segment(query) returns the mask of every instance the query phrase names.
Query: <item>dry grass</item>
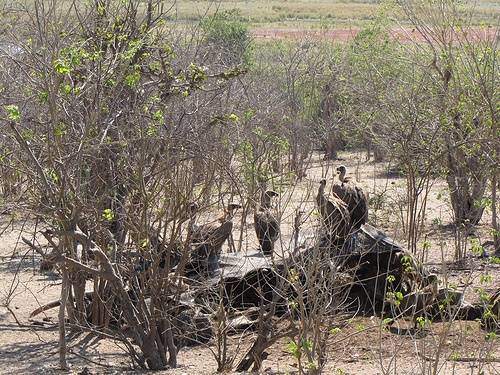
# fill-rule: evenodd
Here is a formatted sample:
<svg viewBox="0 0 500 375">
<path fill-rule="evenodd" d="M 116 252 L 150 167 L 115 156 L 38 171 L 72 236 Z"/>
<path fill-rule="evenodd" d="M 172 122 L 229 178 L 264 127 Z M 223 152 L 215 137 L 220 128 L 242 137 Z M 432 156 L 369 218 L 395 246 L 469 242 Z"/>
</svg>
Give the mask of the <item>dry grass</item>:
<svg viewBox="0 0 500 375">
<path fill-rule="evenodd" d="M 261 28 L 300 28 L 305 29 L 321 27 L 337 28 L 354 27 L 360 27 L 367 21 L 374 19 L 382 6 L 386 1 L 375 0 L 357 1 L 335 1 L 303 0 L 273 1 L 257 0 L 216 2 L 204 1 L 178 0 L 170 14 L 170 19 L 196 21 L 216 12 L 232 9 L 240 9 L 243 17 L 251 23 L 252 27 Z M 474 7 L 477 21 L 496 25 L 500 19 L 500 8 L 492 2 L 478 0 L 469 4 Z"/>
<path fill-rule="evenodd" d="M 192 1 L 180 0 L 170 14 L 170 19 L 185 19 L 193 21 L 199 20 L 206 15 L 210 15 L 218 11 L 233 9 L 240 9 L 243 17 L 256 27 L 293 27 L 308 28 L 312 26 L 317 26 L 320 20 L 338 27 L 345 27 L 349 25 L 359 25 L 364 21 L 372 19 L 376 16 L 379 5 L 366 2 L 333 2 L 307 1 L 268 1 L 258 0 L 243 2 L 227 2 L 216 4 L 206 1 Z"/>
</svg>

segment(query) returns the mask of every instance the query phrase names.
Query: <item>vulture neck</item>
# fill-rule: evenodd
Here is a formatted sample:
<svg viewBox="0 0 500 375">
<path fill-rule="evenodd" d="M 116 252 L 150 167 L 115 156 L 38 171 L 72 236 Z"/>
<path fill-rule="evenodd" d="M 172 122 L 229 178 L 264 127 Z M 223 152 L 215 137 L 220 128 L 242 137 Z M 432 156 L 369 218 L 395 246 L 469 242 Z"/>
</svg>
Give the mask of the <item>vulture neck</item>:
<svg viewBox="0 0 500 375">
<path fill-rule="evenodd" d="M 188 236 L 192 236 L 194 233 L 198 232 L 199 227 L 198 226 L 196 222 L 197 222 L 197 220 L 196 216 L 193 215 L 189 221 L 188 226 Z"/>
<path fill-rule="evenodd" d="M 264 193 L 261 198 L 261 208 L 266 209 L 270 208 L 271 206 L 271 198 L 268 194 Z"/>
<path fill-rule="evenodd" d="M 321 184 L 320 185 L 318 191 L 317 200 L 319 205 L 324 204 L 325 199 L 324 195 L 324 191 L 325 185 Z"/>
<path fill-rule="evenodd" d="M 232 220 L 234 216 L 234 213 L 235 209 L 231 207 L 228 207 L 226 211 L 222 217 L 217 220 L 222 223 L 227 222 Z"/>
<path fill-rule="evenodd" d="M 228 209 L 224 214 L 224 215 L 219 218 L 218 221 L 221 223 L 223 223 L 231 220 L 232 218 L 231 210 Z"/>
<path fill-rule="evenodd" d="M 346 170 L 344 169 L 340 171 L 340 173 L 339 178 L 342 183 L 346 182 L 345 181 L 346 174 Z"/>
</svg>

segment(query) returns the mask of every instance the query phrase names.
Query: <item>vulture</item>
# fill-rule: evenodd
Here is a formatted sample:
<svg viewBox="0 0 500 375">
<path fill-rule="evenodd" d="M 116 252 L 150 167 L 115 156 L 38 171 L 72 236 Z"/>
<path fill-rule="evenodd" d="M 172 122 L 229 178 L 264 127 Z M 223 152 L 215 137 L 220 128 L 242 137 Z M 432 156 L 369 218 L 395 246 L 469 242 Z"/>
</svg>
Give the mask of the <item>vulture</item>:
<svg viewBox="0 0 500 375">
<path fill-rule="evenodd" d="M 324 191 L 326 184 L 326 179 L 321 179 L 318 193 L 316 197 L 316 201 L 320 215 L 323 221 L 326 230 L 332 239 L 336 239 L 345 240 L 349 232 L 349 224 L 350 220 L 347 205 L 340 199 L 336 197 L 331 197 L 329 200 L 325 195 Z"/>
<path fill-rule="evenodd" d="M 197 214 L 199 207 L 197 203 L 192 203 L 189 207 L 188 212 L 189 210 L 189 215 L 190 219 L 188 225 L 188 233 L 187 231 L 188 238 L 192 240 L 194 238 L 198 235 L 199 231 L 199 227 L 196 222 L 197 220 L 196 214 Z"/>
<path fill-rule="evenodd" d="M 335 183 L 332 188 L 334 195 L 343 201 L 347 205 L 350 217 L 350 227 L 354 230 L 358 230 L 361 226 L 361 225 L 366 223 L 368 218 L 368 199 L 362 188 L 356 181 L 351 178 L 346 176 L 347 171 L 345 165 L 340 165 L 336 170 L 339 175 L 340 183 Z"/>
<path fill-rule="evenodd" d="M 260 204 L 254 212 L 254 218 L 255 230 L 260 249 L 264 255 L 269 255 L 273 253 L 274 248 L 274 244 L 278 238 L 280 233 L 279 223 L 278 222 L 271 212 L 271 201 L 272 197 L 276 197 L 280 195 L 276 192 L 271 190 L 267 190 L 262 195 Z"/>
<path fill-rule="evenodd" d="M 194 260 L 200 266 L 212 271 L 218 268 L 218 261 L 224 242 L 228 239 L 232 232 L 233 224 L 232 220 L 236 209 L 241 208 L 241 205 L 232 203 L 228 207 L 224 214 L 218 221 L 219 225 L 209 224 L 199 226 L 195 224 L 194 213 L 198 206 L 191 206 L 193 217 L 190 222 L 189 228 L 194 248 L 192 253 Z"/>
</svg>

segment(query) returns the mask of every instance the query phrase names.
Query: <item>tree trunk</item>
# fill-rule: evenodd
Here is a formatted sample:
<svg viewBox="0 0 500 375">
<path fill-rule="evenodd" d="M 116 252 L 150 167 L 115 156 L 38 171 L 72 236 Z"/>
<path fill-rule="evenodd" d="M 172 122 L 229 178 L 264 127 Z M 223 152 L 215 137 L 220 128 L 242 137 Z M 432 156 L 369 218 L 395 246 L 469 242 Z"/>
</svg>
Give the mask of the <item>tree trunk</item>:
<svg viewBox="0 0 500 375">
<path fill-rule="evenodd" d="M 61 294 L 58 318 L 59 326 L 59 360 L 60 368 L 64 371 L 69 370 L 68 364 L 66 358 L 67 345 L 66 344 L 65 315 L 65 311 L 68 304 L 69 290 L 70 286 L 69 275 L 69 271 L 64 263 L 61 268 L 62 279 Z"/>
<path fill-rule="evenodd" d="M 337 160 L 338 158 L 338 149 L 336 145 L 337 144 L 331 144 L 331 143 L 326 146 L 326 152 L 324 156 L 324 160 Z"/>
<path fill-rule="evenodd" d="M 456 225 L 470 225 L 474 226 L 478 224 L 482 217 L 484 209 L 482 202 L 486 188 L 486 182 L 484 177 L 478 177 L 471 173 L 469 168 L 456 167 L 457 163 L 450 160 L 448 164 L 448 170 L 447 181 L 450 193 L 450 197 Z M 455 159 L 450 155 L 450 159 Z"/>
<path fill-rule="evenodd" d="M 446 177 L 449 188 L 452 207 L 454 213 L 455 223 L 458 226 L 474 226 L 478 224 L 482 217 L 484 209 L 482 202 L 486 189 L 488 177 L 486 173 L 481 167 L 481 155 L 475 153 L 475 151 L 468 152 L 462 148 L 467 144 L 462 122 L 460 114 L 455 114 L 452 119 L 451 125 L 448 130 L 448 134 L 446 138 L 447 149 L 446 158 L 447 177 Z"/>
<path fill-rule="evenodd" d="M 492 217 L 492 224 L 491 222 L 492 227 L 494 246 L 495 253 L 497 256 L 500 255 L 500 235 L 498 226 L 497 215 L 497 191 L 498 185 L 497 178 L 497 174 L 495 171 L 492 176 L 491 185 L 491 197 L 492 203 L 491 201 Z"/>
<path fill-rule="evenodd" d="M 269 335 L 269 330 L 267 329 L 260 332 L 252 347 L 248 351 L 244 358 L 240 362 L 237 367 L 236 371 L 241 372 L 248 371 L 253 363 L 254 367 L 254 371 L 259 371 L 262 363 L 262 355 L 265 349 L 271 346 L 274 340 L 270 340 Z"/>
</svg>

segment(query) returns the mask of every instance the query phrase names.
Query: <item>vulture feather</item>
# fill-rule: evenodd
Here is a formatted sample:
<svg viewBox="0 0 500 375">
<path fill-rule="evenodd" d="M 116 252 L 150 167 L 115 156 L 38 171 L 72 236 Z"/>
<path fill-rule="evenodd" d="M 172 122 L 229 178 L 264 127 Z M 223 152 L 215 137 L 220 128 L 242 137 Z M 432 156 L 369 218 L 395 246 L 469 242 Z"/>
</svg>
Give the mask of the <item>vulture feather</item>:
<svg viewBox="0 0 500 375">
<path fill-rule="evenodd" d="M 277 220 L 273 215 L 271 211 L 271 198 L 279 195 L 276 191 L 268 190 L 262 194 L 260 204 L 254 212 L 254 220 L 256 236 L 259 242 L 260 249 L 264 255 L 271 255 L 274 249 L 274 245 L 279 236 L 280 232 L 279 224 Z"/>
<path fill-rule="evenodd" d="M 360 228 L 362 224 L 366 224 L 368 217 L 368 199 L 362 187 L 353 179 L 346 176 L 347 171 L 345 166 L 343 164 L 337 168 L 337 172 L 339 175 L 340 183 L 335 183 L 332 188 L 334 194 L 339 198 L 347 205 L 350 216 L 350 227 L 356 230 Z"/>
<path fill-rule="evenodd" d="M 190 227 L 193 249 L 192 255 L 195 261 L 199 263 L 207 263 L 207 267 L 210 267 L 211 263 L 217 264 L 218 258 L 222 251 L 222 246 L 232 233 L 233 225 L 232 220 L 236 209 L 241 208 L 241 205 L 237 204 L 229 204 L 229 205 L 223 216 L 218 220 L 219 224 L 214 224 L 196 225 L 194 217 L 190 223 Z M 192 209 L 197 209 L 197 206 Z"/>
<path fill-rule="evenodd" d="M 349 224 L 350 220 L 347 206 L 341 199 L 334 197 L 328 199 L 325 195 L 324 191 L 326 184 L 326 179 L 321 180 L 316 200 L 317 206 L 327 232 L 331 235 L 332 239 L 338 239 L 345 240 L 349 233 Z"/>
</svg>

